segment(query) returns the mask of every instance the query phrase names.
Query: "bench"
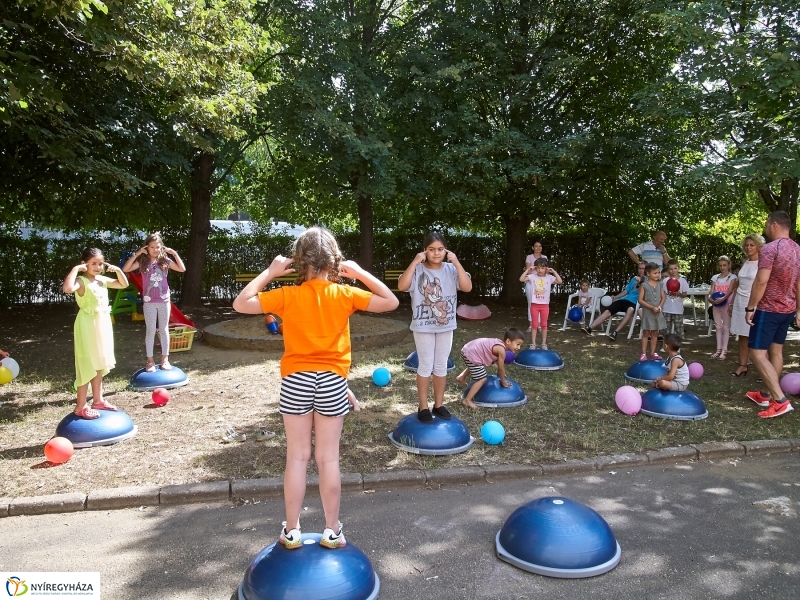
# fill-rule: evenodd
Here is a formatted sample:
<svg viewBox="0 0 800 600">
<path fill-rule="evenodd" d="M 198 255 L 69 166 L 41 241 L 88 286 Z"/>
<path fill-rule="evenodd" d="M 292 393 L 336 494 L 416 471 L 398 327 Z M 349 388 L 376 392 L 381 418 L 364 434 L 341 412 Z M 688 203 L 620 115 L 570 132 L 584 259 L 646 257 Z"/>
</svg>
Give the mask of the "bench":
<svg viewBox="0 0 800 600">
<path fill-rule="evenodd" d="M 398 280 L 401 275 L 405 272 L 405 268 L 400 270 L 384 270 L 384 281 L 389 288 L 393 292 L 399 292 L 398 285 Z"/>
</svg>

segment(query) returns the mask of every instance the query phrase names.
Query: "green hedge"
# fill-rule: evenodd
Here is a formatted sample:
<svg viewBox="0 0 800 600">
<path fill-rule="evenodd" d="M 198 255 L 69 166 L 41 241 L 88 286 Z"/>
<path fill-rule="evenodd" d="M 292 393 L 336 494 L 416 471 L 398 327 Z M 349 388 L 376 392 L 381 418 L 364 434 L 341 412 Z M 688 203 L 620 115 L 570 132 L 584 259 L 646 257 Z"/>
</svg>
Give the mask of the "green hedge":
<svg viewBox="0 0 800 600">
<path fill-rule="evenodd" d="M 0 226 L 0 306 L 44 302 L 48 303 L 72 301 L 61 290 L 62 279 L 79 260 L 84 246 L 95 246 L 102 249 L 108 262 L 118 263 L 126 252 L 136 251 L 144 240 L 140 236 L 128 237 L 89 232 L 69 239 L 47 239 L 36 235 L 24 240 L 19 230 Z M 572 293 L 585 276 L 594 285 L 612 290 L 620 290 L 635 271 L 626 251 L 641 240 L 632 242 L 594 232 L 576 230 L 556 235 L 546 233 L 530 236 L 529 242 L 540 239 L 555 268 L 565 281 L 554 293 Z M 259 272 L 278 254 L 288 255 L 293 238 L 280 231 L 254 226 L 252 234 L 245 235 L 235 232 L 214 229 L 209 240 L 203 283 L 203 296 L 210 299 L 232 300 L 243 286 L 233 280 L 236 273 Z M 502 287 L 504 242 L 501 236 L 447 235 L 448 245 L 473 277 L 473 291 L 463 299 L 473 301 L 498 295 Z M 736 262 L 740 256 L 739 248 L 716 237 L 686 237 L 668 244 L 670 254 L 681 261 L 686 278 L 694 285 L 707 282 L 716 271 L 716 257 L 727 253 Z M 423 234 L 376 232 L 374 240 L 374 271 L 380 277 L 386 269 L 404 269 L 420 250 Z M 177 250 L 187 263 L 188 231 L 162 231 L 166 245 Z M 358 233 L 337 235 L 344 255 L 349 258 L 358 256 Z M 169 278 L 178 301 L 182 275 L 173 273 Z"/>
</svg>

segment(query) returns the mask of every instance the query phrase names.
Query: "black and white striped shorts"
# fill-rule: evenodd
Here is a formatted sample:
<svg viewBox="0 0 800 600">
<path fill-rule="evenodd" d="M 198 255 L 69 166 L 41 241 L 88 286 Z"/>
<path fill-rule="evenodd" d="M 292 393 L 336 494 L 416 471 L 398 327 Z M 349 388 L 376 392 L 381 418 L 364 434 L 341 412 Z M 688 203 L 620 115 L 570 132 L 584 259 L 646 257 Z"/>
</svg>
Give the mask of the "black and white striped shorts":
<svg viewBox="0 0 800 600">
<path fill-rule="evenodd" d="M 462 354 L 462 358 L 464 362 L 470 373 L 471 380 L 476 381 L 482 379 L 487 378 L 487 371 L 483 365 L 477 365 L 473 363 Z"/>
<path fill-rule="evenodd" d="M 350 405 L 347 398 L 347 391 L 348 387 L 346 378 L 331 372 L 323 371 L 306 371 L 290 374 L 281 380 L 279 408 L 281 414 L 298 415 L 304 415 L 314 411 L 323 416 L 330 417 L 345 416 L 349 411 Z"/>
</svg>

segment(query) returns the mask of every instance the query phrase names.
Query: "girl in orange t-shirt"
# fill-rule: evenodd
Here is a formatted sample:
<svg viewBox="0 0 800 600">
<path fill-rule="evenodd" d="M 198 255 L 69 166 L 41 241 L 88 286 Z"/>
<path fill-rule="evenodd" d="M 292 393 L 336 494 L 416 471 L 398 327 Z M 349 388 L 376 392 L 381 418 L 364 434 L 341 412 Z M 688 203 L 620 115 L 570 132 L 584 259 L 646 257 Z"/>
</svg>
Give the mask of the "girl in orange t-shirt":
<svg viewBox="0 0 800 600">
<path fill-rule="evenodd" d="M 354 262 L 344 260 L 334 237 L 325 228 L 313 227 L 304 232 L 295 242 L 292 258 L 277 256 L 268 267 L 243 289 L 232 305 L 236 311 L 248 314 L 274 313 L 282 318 L 285 350 L 281 363 L 280 411 L 283 417 L 287 440 L 287 453 L 284 480 L 285 519 L 279 540 L 288 550 L 302 546 L 299 518 L 306 489 L 307 466 L 311 455 L 312 430 L 315 437 L 314 452 L 319 474 L 319 488 L 327 524 L 319 544 L 328 548 L 341 548 L 346 544 L 339 518 L 341 487 L 339 464 L 339 448 L 344 416 L 349 410 L 347 378 L 351 360 L 349 318 L 355 311 L 382 312 L 394 310 L 399 301 L 387 286 Z M 268 282 L 297 270 L 297 285 L 262 292 Z M 370 292 L 338 283 L 342 277 L 360 280 Z"/>
</svg>

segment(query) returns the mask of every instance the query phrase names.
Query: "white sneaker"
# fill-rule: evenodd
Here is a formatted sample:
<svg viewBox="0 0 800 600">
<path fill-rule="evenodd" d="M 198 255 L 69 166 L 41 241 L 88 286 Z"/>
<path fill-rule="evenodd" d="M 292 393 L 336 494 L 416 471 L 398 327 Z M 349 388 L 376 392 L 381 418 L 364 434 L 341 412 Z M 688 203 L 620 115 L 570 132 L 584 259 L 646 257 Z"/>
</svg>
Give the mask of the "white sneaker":
<svg viewBox="0 0 800 600">
<path fill-rule="evenodd" d="M 319 543 L 324 547 L 333 549 L 346 547 L 346 541 L 342 529 L 342 525 L 340 521 L 338 524 L 338 533 L 327 527 L 323 532 L 323 533 Z"/>
<path fill-rule="evenodd" d="M 292 529 L 287 531 L 286 526 L 287 524 L 284 520 L 279 538 L 279 542 L 288 549 L 298 549 L 302 544 L 302 538 L 300 529 Z"/>
</svg>

